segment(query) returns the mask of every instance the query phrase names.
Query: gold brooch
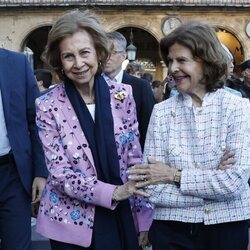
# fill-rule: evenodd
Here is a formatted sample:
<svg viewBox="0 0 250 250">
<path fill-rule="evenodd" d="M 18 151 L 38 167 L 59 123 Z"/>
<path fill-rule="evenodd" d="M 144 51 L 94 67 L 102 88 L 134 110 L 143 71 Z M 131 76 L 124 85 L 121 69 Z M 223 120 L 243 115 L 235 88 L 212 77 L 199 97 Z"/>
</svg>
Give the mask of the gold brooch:
<svg viewBox="0 0 250 250">
<path fill-rule="evenodd" d="M 127 96 L 126 92 L 122 91 L 118 91 L 118 92 L 114 94 L 115 99 L 122 101 L 127 97 Z"/>
</svg>

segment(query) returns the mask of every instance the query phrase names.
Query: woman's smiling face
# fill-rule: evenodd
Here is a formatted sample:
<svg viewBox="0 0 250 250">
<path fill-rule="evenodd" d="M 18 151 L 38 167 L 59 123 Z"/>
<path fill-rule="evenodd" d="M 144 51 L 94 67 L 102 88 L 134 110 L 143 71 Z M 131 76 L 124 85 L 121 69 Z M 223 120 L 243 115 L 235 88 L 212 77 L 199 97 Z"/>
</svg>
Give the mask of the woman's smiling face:
<svg viewBox="0 0 250 250">
<path fill-rule="evenodd" d="M 168 66 L 169 74 L 173 76 L 176 84 L 176 87 L 180 92 L 190 94 L 194 94 L 196 95 L 200 93 L 202 95 L 206 93 L 206 89 L 205 85 L 200 84 L 200 82 L 203 78 L 204 74 L 203 69 L 203 64 L 201 60 L 197 58 L 197 59 L 194 58 L 190 49 L 180 44 L 176 43 L 169 48 L 168 61 Z"/>
<path fill-rule="evenodd" d="M 84 30 L 81 30 L 68 37 L 61 41 L 60 46 L 60 50 L 62 66 L 65 74 L 68 78 L 72 80 L 75 85 L 80 86 L 83 84 L 88 84 L 94 82 L 94 77 L 97 71 L 98 67 L 98 63 L 97 54 L 94 45 L 93 40 L 89 33 Z"/>
</svg>

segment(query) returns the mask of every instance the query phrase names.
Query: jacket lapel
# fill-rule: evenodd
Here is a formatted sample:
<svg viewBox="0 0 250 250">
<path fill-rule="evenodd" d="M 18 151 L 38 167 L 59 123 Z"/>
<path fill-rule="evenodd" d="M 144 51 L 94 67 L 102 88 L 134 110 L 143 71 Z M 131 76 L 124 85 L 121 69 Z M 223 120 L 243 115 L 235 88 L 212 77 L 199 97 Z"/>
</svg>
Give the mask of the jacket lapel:
<svg viewBox="0 0 250 250">
<path fill-rule="evenodd" d="M 67 96 L 63 85 L 62 89 L 61 87 L 63 93 L 59 93 L 59 95 L 58 99 L 61 104 L 61 110 L 71 129 L 72 132 L 73 130 L 75 135 L 81 135 L 79 136 L 75 136 L 75 138 L 78 142 L 80 146 L 81 145 L 85 144 L 89 145 L 89 144 L 81 128 L 81 126 L 74 110 Z M 94 166 L 94 162 L 93 158 L 92 153 L 89 146 L 88 147 L 82 148 L 92 165 L 93 166 Z"/>
</svg>

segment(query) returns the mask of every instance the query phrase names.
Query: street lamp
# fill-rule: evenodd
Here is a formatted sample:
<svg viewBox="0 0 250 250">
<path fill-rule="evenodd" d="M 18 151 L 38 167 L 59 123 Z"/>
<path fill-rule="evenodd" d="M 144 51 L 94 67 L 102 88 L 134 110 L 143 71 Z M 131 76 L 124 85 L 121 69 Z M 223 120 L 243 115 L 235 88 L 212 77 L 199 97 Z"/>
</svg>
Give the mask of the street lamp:
<svg viewBox="0 0 250 250">
<path fill-rule="evenodd" d="M 132 29 L 131 27 L 130 38 L 130 44 L 128 45 L 126 49 L 127 53 L 127 57 L 129 61 L 134 61 L 136 58 L 136 53 L 137 49 L 133 44 L 133 36 Z"/>
</svg>

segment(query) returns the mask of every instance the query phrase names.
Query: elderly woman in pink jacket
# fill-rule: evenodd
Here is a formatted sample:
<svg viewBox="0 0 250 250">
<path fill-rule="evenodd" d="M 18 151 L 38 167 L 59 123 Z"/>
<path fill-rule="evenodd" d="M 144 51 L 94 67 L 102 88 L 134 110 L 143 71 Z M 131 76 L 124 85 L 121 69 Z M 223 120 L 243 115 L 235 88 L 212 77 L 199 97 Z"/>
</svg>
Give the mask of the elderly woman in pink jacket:
<svg viewBox="0 0 250 250">
<path fill-rule="evenodd" d="M 96 16 L 90 12 L 71 11 L 62 16 L 54 25 L 49 34 L 45 55 L 47 62 L 56 72 L 63 81 L 47 93 L 36 100 L 37 114 L 37 123 L 46 158 L 49 174 L 38 212 L 37 231 L 50 239 L 52 249 L 65 249 L 69 250 L 84 249 L 102 250 L 106 249 L 125 250 L 135 250 L 147 243 L 147 232 L 152 221 L 152 207 L 145 197 L 143 191 L 136 188 L 133 181 L 128 181 L 126 171 L 130 166 L 141 163 L 142 154 L 139 142 L 138 124 L 136 117 L 135 105 L 130 86 L 111 82 L 106 82 L 101 75 L 102 68 L 110 54 L 110 47 L 105 33 Z M 138 242 L 137 235 L 137 229 L 140 233 Z"/>
</svg>

